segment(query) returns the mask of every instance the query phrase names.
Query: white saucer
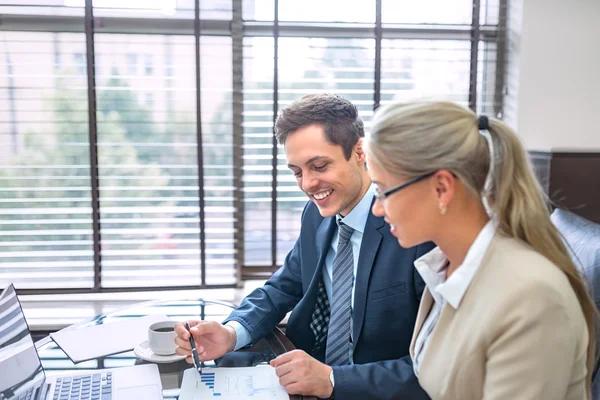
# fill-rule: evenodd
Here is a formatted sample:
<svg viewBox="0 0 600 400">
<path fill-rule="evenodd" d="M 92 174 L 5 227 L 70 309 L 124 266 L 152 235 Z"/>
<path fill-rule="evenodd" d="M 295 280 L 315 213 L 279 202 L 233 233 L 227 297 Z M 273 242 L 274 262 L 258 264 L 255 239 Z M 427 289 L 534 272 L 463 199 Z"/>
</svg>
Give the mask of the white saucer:
<svg viewBox="0 0 600 400">
<path fill-rule="evenodd" d="M 184 355 L 179 355 L 175 354 L 169 355 L 157 355 L 150 349 L 148 345 L 148 341 L 144 341 L 134 348 L 134 352 L 137 357 L 146 361 L 157 363 L 170 363 L 182 360 L 187 357 Z"/>
</svg>

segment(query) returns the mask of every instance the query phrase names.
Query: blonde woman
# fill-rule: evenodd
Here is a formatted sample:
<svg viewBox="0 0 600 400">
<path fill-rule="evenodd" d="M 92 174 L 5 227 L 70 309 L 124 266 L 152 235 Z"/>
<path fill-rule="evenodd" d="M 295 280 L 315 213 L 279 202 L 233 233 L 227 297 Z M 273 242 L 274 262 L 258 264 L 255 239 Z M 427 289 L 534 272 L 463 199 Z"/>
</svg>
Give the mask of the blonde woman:
<svg viewBox="0 0 600 400">
<path fill-rule="evenodd" d="M 415 371 L 423 388 L 434 400 L 507 399 L 588 399 L 594 355 L 594 307 L 583 283 L 559 235 L 550 220 L 540 187 L 528 163 L 525 151 L 513 131 L 499 120 L 477 116 L 470 110 L 449 102 L 419 102 L 407 104 L 394 104 L 379 110 L 374 118 L 371 135 L 366 140 L 368 167 L 377 191 L 373 214 L 385 217 L 401 246 L 411 247 L 431 240 L 440 246 L 415 261 L 415 267 L 426 282 L 410 349 Z"/>
</svg>

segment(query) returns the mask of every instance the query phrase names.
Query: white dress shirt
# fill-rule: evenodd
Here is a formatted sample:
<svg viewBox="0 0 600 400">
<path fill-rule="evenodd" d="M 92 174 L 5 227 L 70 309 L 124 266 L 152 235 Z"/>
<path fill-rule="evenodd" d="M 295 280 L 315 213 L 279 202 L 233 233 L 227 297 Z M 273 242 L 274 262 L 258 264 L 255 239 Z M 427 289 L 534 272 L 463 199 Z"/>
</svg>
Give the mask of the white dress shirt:
<svg viewBox="0 0 600 400">
<path fill-rule="evenodd" d="M 415 374 L 417 375 L 422 358 L 428 347 L 428 340 L 439 318 L 443 305 L 447 303 L 457 310 L 475 274 L 479 268 L 486 252 L 496 232 L 496 224 L 490 220 L 480 232 L 471 246 L 462 264 L 446 279 L 447 269 L 449 262 L 446 256 L 438 246 L 415 261 L 415 266 L 425 283 L 434 300 L 432 307 L 419 332 L 415 341 L 413 366 Z"/>
<path fill-rule="evenodd" d="M 358 265 L 358 261 L 365 225 L 370 212 L 375 188 L 371 185 L 361 200 L 345 217 L 341 218 L 341 222 L 355 229 L 350 238 L 352 246 L 354 266 L 354 272 L 353 279 L 356 278 Z M 332 300 L 332 276 L 333 262 L 337 253 L 338 242 L 339 238 L 339 231 L 337 227 L 328 249 L 323 270 L 323 280 L 330 305 Z M 251 336 L 247 329 L 242 326 L 238 321 L 230 321 L 225 324 L 233 327 L 236 332 L 237 337 L 235 350 L 246 346 L 251 343 Z M 353 280 L 352 295 L 352 312 L 353 308 L 355 289 L 354 280 Z M 352 363 L 352 345 L 350 351 L 350 360 Z M 352 333 L 353 321 L 351 318 L 351 331 Z"/>
</svg>

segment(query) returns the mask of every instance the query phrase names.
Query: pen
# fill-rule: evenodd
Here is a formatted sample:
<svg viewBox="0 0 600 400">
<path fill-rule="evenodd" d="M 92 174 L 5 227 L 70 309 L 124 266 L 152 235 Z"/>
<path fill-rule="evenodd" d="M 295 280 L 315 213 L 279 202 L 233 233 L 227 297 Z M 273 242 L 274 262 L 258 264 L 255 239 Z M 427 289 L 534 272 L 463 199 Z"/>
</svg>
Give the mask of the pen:
<svg viewBox="0 0 600 400">
<path fill-rule="evenodd" d="M 186 320 L 186 328 L 187 330 L 190 334 L 189 341 L 191 346 L 192 354 L 194 365 L 199 374 L 202 374 L 202 365 L 199 359 L 194 339 L 191 333 L 191 329 L 189 324 Z"/>
</svg>

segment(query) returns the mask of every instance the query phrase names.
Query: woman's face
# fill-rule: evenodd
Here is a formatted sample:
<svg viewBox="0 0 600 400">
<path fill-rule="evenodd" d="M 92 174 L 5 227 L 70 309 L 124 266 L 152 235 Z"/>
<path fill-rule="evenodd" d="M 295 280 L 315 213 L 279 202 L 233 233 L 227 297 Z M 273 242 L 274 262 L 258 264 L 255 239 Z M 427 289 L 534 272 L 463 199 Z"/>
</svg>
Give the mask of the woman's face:
<svg viewBox="0 0 600 400">
<path fill-rule="evenodd" d="M 391 225 L 391 234 L 396 237 L 401 246 L 407 248 L 432 240 L 432 233 L 439 222 L 438 198 L 434 182 L 435 174 L 408 186 L 382 199 L 377 199 L 372 208 L 373 215 L 385 217 L 386 222 Z M 369 174 L 379 193 L 383 193 L 387 190 L 408 181 L 406 178 L 392 175 L 385 171 L 376 163 L 367 161 Z"/>
</svg>

